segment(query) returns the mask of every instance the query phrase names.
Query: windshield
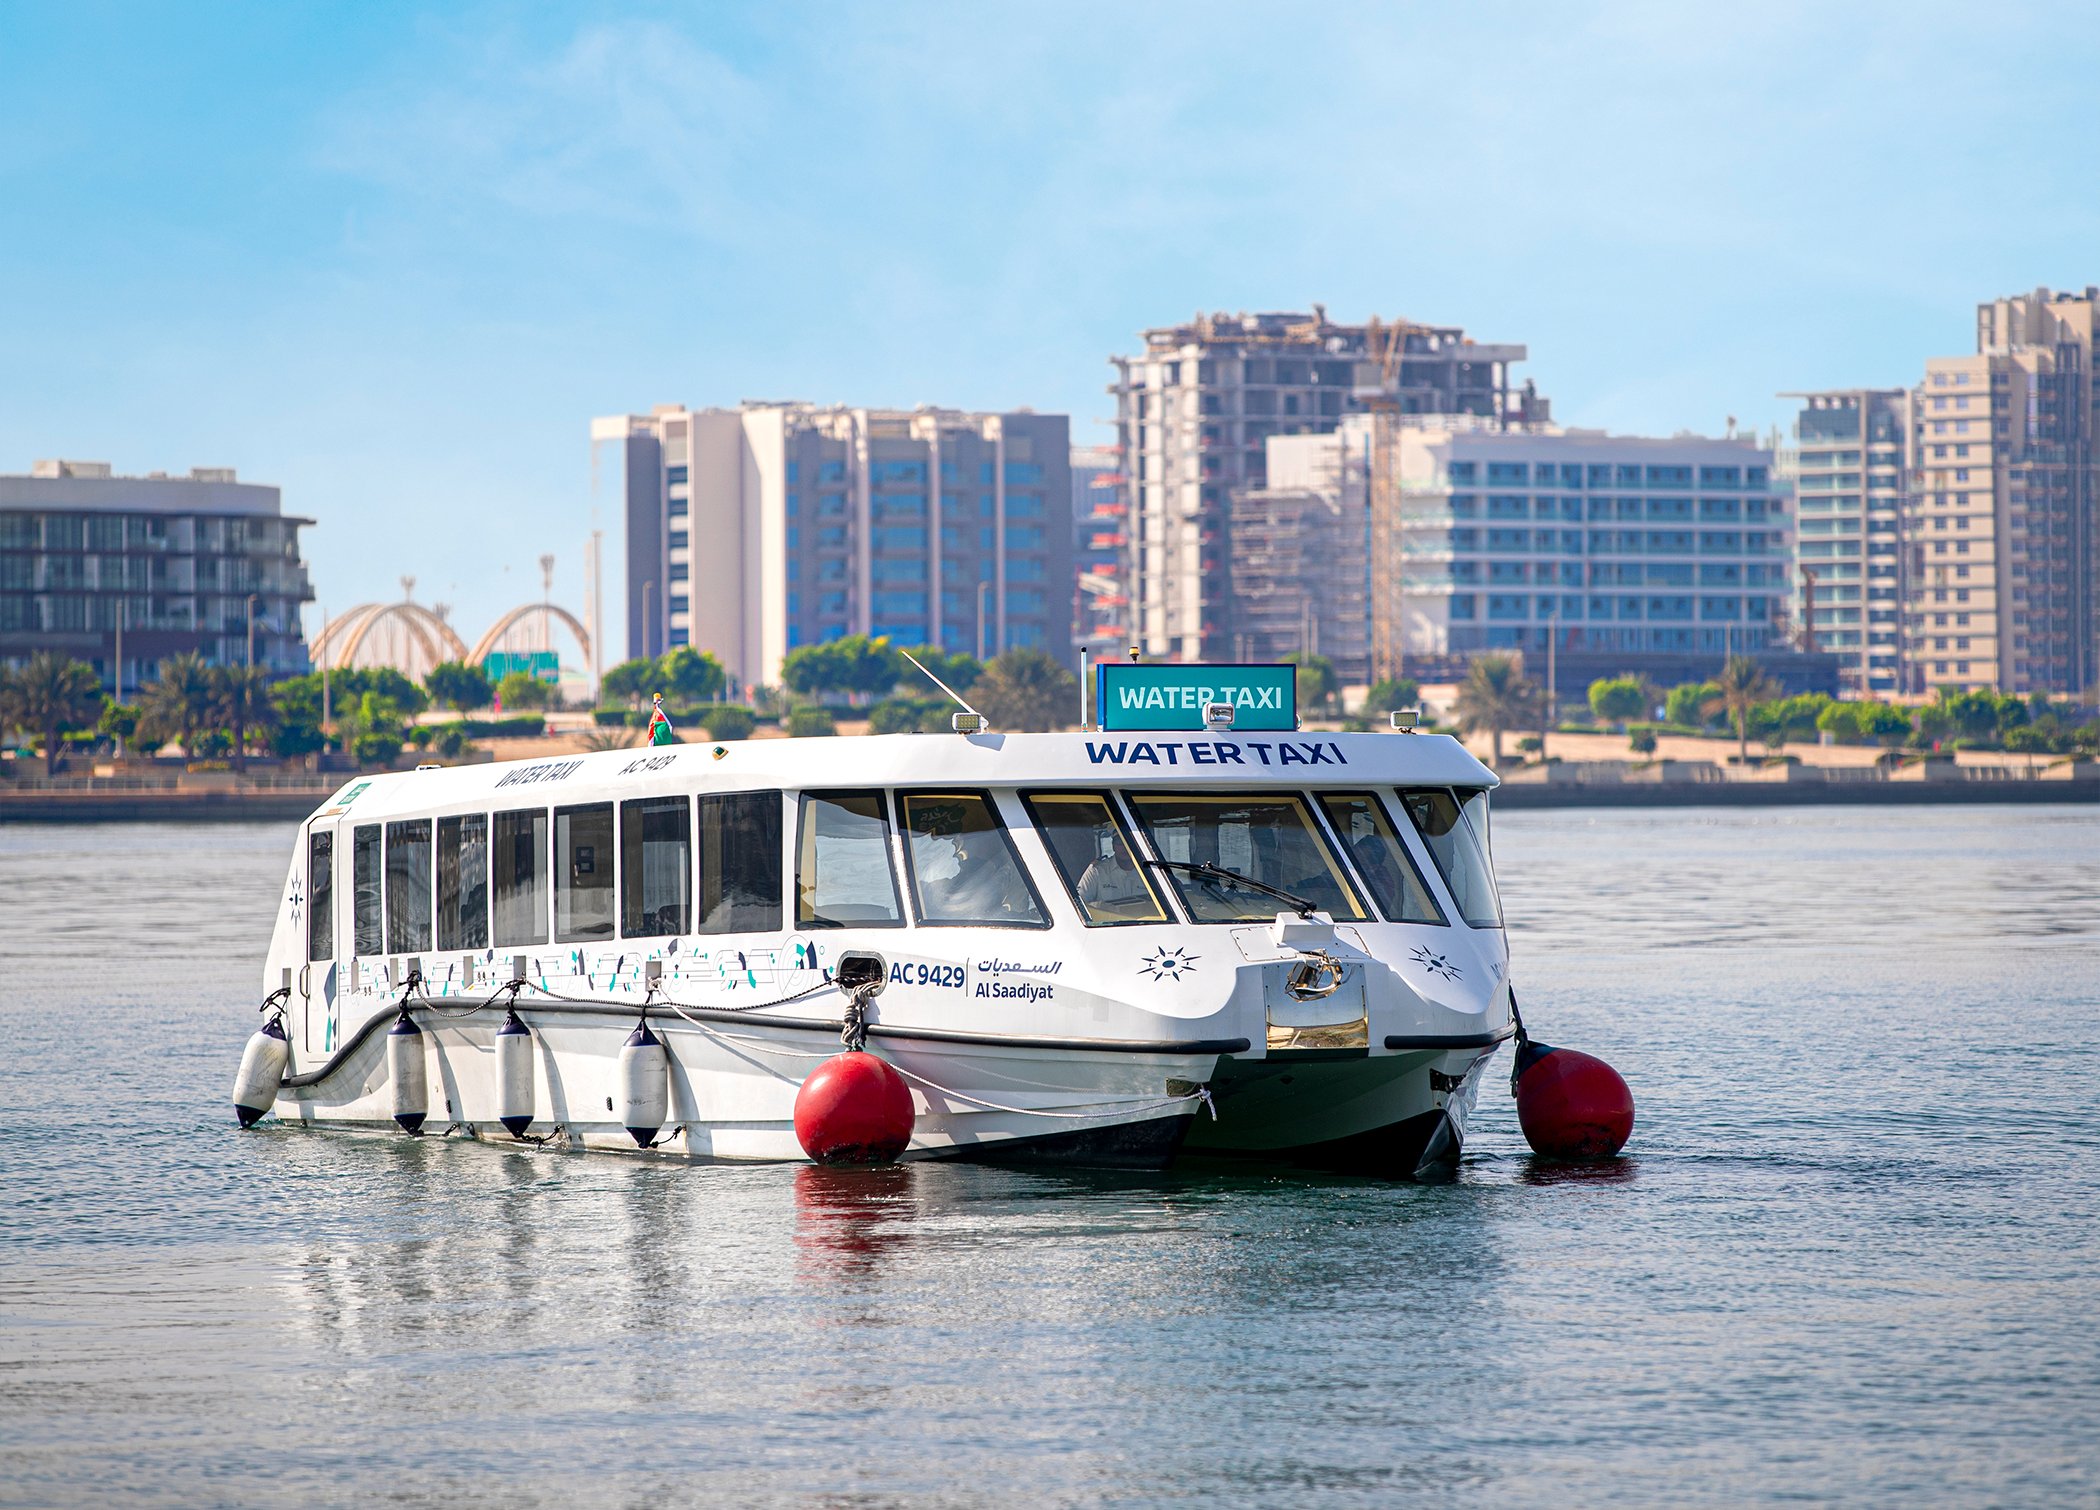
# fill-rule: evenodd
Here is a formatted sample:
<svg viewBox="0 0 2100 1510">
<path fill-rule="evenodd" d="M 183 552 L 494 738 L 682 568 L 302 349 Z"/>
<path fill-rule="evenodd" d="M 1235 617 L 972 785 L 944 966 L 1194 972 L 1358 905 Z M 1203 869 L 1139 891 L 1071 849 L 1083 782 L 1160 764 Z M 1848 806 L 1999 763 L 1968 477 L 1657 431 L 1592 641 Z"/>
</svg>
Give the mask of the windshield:
<svg viewBox="0 0 2100 1510">
<path fill-rule="evenodd" d="M 982 794 L 907 792 L 899 796 L 907 842 L 909 870 L 919 922 L 932 925 L 1048 926 L 1040 907 L 992 806 Z"/>
<path fill-rule="evenodd" d="M 1099 793 L 1041 792 L 1023 797 L 1060 875 L 1088 926 L 1168 922 L 1169 918 L 1108 799 Z"/>
<path fill-rule="evenodd" d="M 1337 919 L 1366 920 L 1367 914 L 1302 798 L 1294 794 L 1220 795 L 1132 793 L 1126 795 L 1162 861 L 1207 863 L 1304 898 Z M 1195 922 L 1234 922 L 1272 919 L 1291 904 L 1226 879 L 1170 870 L 1165 872 Z"/>
<path fill-rule="evenodd" d="M 1318 800 L 1383 915 L 1390 921 L 1445 924 L 1446 920 L 1391 823 L 1384 808 L 1371 793 L 1320 793 Z"/>
<path fill-rule="evenodd" d="M 1482 833 L 1467 818 L 1477 810 L 1484 825 L 1486 800 L 1484 793 L 1469 793 L 1464 811 L 1451 790 L 1437 789 L 1401 793 L 1402 804 L 1429 850 L 1464 920 L 1473 927 L 1500 927 L 1503 923 Z"/>
</svg>

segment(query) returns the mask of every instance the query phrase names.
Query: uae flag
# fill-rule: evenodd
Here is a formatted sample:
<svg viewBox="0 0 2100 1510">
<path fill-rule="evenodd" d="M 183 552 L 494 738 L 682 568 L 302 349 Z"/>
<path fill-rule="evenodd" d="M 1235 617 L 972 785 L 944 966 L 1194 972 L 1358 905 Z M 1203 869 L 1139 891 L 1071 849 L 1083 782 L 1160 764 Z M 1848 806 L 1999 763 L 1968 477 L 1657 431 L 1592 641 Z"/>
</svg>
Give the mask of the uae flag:
<svg viewBox="0 0 2100 1510">
<path fill-rule="evenodd" d="M 670 720 L 663 709 L 660 696 L 654 704 L 648 729 L 650 745 L 664 745 L 677 742 Z"/>
</svg>

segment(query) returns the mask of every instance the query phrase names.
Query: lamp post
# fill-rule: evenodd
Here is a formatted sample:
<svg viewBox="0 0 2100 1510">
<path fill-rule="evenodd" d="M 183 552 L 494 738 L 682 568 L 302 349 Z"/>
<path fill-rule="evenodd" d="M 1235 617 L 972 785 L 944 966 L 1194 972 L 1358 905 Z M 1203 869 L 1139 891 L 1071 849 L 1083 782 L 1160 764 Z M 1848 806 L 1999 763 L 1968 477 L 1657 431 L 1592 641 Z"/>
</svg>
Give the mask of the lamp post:
<svg viewBox="0 0 2100 1510">
<path fill-rule="evenodd" d="M 977 658 L 981 663 L 987 659 L 988 602 L 991 586 L 990 582 L 979 582 L 977 590 Z"/>
</svg>

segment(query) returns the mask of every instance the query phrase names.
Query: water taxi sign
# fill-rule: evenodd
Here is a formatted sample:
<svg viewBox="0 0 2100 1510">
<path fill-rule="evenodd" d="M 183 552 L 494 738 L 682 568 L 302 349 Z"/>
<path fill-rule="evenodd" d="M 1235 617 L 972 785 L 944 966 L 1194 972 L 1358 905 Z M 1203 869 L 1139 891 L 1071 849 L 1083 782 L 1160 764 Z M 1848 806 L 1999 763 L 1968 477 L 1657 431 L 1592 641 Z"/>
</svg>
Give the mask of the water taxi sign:
<svg viewBox="0 0 2100 1510">
<path fill-rule="evenodd" d="M 1102 731 L 1203 731 L 1205 704 L 1227 702 L 1234 706 L 1234 730 L 1287 731 L 1297 728 L 1295 700 L 1296 668 L 1287 664 L 1243 664 L 1209 665 L 1103 662 L 1097 668 L 1097 724 Z"/>
</svg>

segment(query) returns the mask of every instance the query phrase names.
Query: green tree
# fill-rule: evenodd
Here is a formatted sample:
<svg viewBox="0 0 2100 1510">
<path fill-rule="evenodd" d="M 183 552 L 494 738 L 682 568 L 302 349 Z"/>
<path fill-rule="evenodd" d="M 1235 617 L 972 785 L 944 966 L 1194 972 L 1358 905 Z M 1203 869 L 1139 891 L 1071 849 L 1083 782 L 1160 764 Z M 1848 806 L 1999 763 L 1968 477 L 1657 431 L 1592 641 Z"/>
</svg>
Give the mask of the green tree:
<svg viewBox="0 0 2100 1510">
<path fill-rule="evenodd" d="M 215 720 L 228 732 L 236 770 L 245 770 L 249 732 L 268 732 L 278 715 L 270 695 L 271 683 L 268 668 L 260 666 L 221 666 L 213 669 L 211 676 L 212 710 Z"/>
<path fill-rule="evenodd" d="M 61 734 L 94 726 L 104 702 L 99 680 L 90 666 L 54 651 L 39 651 L 9 678 L 15 720 L 40 732 L 47 776 L 56 773 Z"/>
<path fill-rule="evenodd" d="M 642 699 L 658 688 L 659 680 L 658 663 L 649 657 L 626 660 L 608 669 L 601 678 L 600 689 L 601 697 L 623 701 L 631 708 L 639 708 Z"/>
<path fill-rule="evenodd" d="M 782 680 L 791 690 L 813 696 L 833 693 L 868 696 L 880 695 L 896 686 L 907 665 L 885 638 L 851 635 L 796 649 L 782 661 Z"/>
<path fill-rule="evenodd" d="M 1629 747 L 1632 752 L 1644 755 L 1652 755 L 1656 752 L 1658 745 L 1657 735 L 1652 725 L 1641 724 L 1630 726 L 1628 731 Z"/>
<path fill-rule="evenodd" d="M 1622 726 L 1630 720 L 1645 716 L 1648 710 L 1641 682 L 1635 676 L 1627 675 L 1621 677 L 1595 680 L 1588 689 L 1588 699 L 1592 712 L 1600 721 Z"/>
<path fill-rule="evenodd" d="M 1502 762 L 1502 738 L 1508 730 L 1533 726 L 1539 718 L 1543 700 L 1540 687 L 1524 675 L 1520 662 L 1513 656 L 1489 653 L 1471 661 L 1466 680 L 1459 686 L 1453 707 L 1461 728 L 1470 733 L 1485 729 L 1490 732 L 1493 761 L 1498 765 Z"/>
<path fill-rule="evenodd" d="M 701 711 L 701 724 L 711 739 L 718 741 L 739 741 L 749 738 L 755 726 L 755 718 L 750 709 L 734 704 L 717 704 Z"/>
<path fill-rule="evenodd" d="M 98 732 L 113 741 L 130 741 L 136 737 L 141 717 L 140 709 L 135 705 L 117 703 L 113 699 L 105 701 L 96 725 Z"/>
<path fill-rule="evenodd" d="M 552 689 L 548 683 L 526 671 L 515 670 L 505 674 L 496 687 L 496 695 L 506 712 L 528 709 L 544 709 L 552 699 Z"/>
<path fill-rule="evenodd" d="M 345 745 L 363 765 L 389 763 L 398 756 L 405 741 L 404 709 L 379 692 L 366 690 L 342 715 Z"/>
<path fill-rule="evenodd" d="M 1759 703 L 1771 701 L 1780 690 L 1752 657 L 1736 655 L 1729 657 L 1720 674 L 1713 683 L 1715 691 L 1702 709 L 1704 714 L 1725 713 L 1734 726 L 1739 741 L 1739 762 L 1746 765 L 1753 713 Z"/>
<path fill-rule="evenodd" d="M 494 687 L 484 667 L 450 660 L 433 666 L 424 679 L 424 688 L 433 700 L 461 714 L 489 706 L 494 697 Z"/>
<path fill-rule="evenodd" d="M 162 735 L 177 737 L 186 756 L 192 754 L 195 732 L 212 718 L 214 693 L 210 665 L 196 652 L 185 652 L 161 661 L 159 680 L 142 692 L 142 704 L 148 724 Z"/>
<path fill-rule="evenodd" d="M 1867 705 L 1857 702 L 1833 701 L 1818 714 L 1816 725 L 1819 732 L 1829 734 L 1835 743 L 1858 743 L 1865 735 L 1860 721 L 1862 713 L 1866 711 Z"/>
<path fill-rule="evenodd" d="M 790 709 L 787 720 L 787 731 L 791 737 L 807 737 L 828 736 L 836 733 L 835 723 L 829 709 L 821 705 L 803 704 Z"/>
<path fill-rule="evenodd" d="M 958 693 L 967 693 L 983 673 L 984 665 L 973 656 L 963 652 L 944 652 L 929 645 L 911 647 L 910 654 L 932 674 Z M 940 695 L 921 674 L 900 658 L 901 670 L 898 685 L 916 696 Z"/>
<path fill-rule="evenodd" d="M 971 693 L 971 702 L 996 730 L 1043 731 L 1066 727 L 1077 721 L 1078 679 L 1043 651 L 1018 647 L 992 659 Z"/>
<path fill-rule="evenodd" d="M 1383 678 L 1372 684 L 1366 694 L 1360 710 L 1363 715 L 1385 714 L 1402 709 L 1420 706 L 1420 687 L 1417 679 L 1403 678 Z"/>
<path fill-rule="evenodd" d="M 667 652 L 658 663 L 660 687 L 668 702 L 680 707 L 687 707 L 716 698 L 727 682 L 724 668 L 712 654 L 681 645 Z"/>
<path fill-rule="evenodd" d="M 1719 692 L 1718 684 L 1710 682 L 1682 684 L 1671 689 L 1664 699 L 1665 714 L 1667 722 L 1683 727 L 1698 728 L 1708 723 L 1711 717 L 1707 710 Z"/>
<path fill-rule="evenodd" d="M 1335 695 L 1339 685 L 1337 674 L 1330 659 L 1316 654 L 1293 652 L 1282 657 L 1282 662 L 1296 666 L 1296 696 L 1301 709 L 1325 708 Z"/>
</svg>

